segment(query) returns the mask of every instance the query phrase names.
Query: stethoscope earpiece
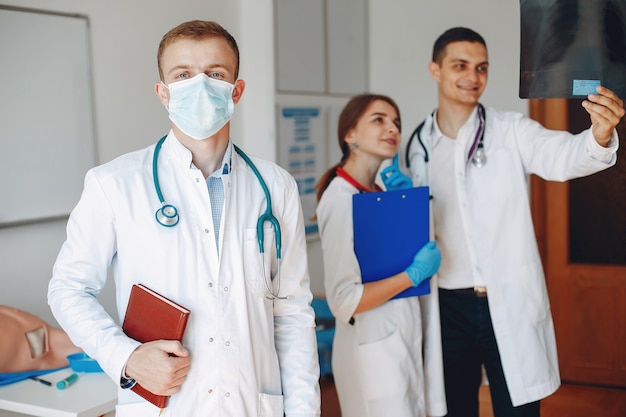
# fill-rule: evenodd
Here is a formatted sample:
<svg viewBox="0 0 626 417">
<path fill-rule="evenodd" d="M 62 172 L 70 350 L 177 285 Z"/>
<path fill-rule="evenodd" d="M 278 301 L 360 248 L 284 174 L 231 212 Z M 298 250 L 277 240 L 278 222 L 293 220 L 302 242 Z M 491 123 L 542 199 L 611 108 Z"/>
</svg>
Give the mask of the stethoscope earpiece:
<svg viewBox="0 0 626 417">
<path fill-rule="evenodd" d="M 157 222 L 163 226 L 168 227 L 172 227 L 179 223 L 179 216 L 176 207 L 170 204 L 165 204 L 155 212 L 155 217 Z"/>
</svg>

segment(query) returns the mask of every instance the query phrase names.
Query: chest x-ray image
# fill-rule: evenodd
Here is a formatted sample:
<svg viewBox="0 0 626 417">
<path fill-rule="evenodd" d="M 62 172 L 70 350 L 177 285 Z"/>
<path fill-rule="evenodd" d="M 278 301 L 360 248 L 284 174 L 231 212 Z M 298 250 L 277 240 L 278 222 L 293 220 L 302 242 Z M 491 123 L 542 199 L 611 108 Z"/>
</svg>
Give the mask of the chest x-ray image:
<svg viewBox="0 0 626 417">
<path fill-rule="evenodd" d="M 520 0 L 521 13 L 520 98 L 583 98 L 590 93 L 595 93 L 596 85 L 602 85 L 614 91 L 621 97 L 626 97 L 626 0 Z"/>
</svg>

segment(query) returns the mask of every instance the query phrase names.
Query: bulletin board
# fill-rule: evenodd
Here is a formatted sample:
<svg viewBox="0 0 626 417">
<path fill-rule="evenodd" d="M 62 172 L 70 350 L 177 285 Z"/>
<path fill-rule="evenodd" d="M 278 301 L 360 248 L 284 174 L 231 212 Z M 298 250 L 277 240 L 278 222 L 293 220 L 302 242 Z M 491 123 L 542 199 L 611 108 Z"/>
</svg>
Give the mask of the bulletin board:
<svg viewBox="0 0 626 417">
<path fill-rule="evenodd" d="M 326 115 L 324 109 L 319 106 L 279 106 L 278 112 L 279 140 L 279 165 L 286 168 L 293 176 L 297 183 L 302 205 L 305 224 L 305 230 L 307 234 L 317 232 L 317 223 L 315 219 L 316 198 L 315 191 L 315 184 L 326 168 Z"/>
<path fill-rule="evenodd" d="M 0 227 L 67 216 L 80 197 L 86 171 L 95 165 L 95 137 L 92 105 L 89 44 L 89 24 L 87 16 L 42 11 L 0 5 L 0 89 L 2 96 L 0 103 L 0 198 L 2 202 L 0 213 Z"/>
</svg>

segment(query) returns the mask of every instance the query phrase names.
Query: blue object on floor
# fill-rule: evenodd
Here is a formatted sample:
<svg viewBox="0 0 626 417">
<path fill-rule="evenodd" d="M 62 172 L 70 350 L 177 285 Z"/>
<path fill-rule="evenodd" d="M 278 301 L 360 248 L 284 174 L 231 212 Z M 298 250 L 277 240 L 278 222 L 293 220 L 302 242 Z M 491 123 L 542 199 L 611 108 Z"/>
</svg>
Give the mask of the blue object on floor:
<svg viewBox="0 0 626 417">
<path fill-rule="evenodd" d="M 312 306 L 315 312 L 316 328 L 316 335 L 318 347 L 318 353 L 320 365 L 320 376 L 323 376 L 332 374 L 331 363 L 332 347 L 335 329 L 335 319 L 331 312 L 325 299 L 321 298 L 313 298 L 312 302 Z"/>
</svg>

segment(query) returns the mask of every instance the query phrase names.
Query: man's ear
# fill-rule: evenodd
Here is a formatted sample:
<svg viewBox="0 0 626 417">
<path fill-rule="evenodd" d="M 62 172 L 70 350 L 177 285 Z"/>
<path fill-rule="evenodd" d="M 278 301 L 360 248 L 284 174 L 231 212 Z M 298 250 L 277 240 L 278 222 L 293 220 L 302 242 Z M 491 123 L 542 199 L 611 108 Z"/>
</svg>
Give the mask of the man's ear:
<svg viewBox="0 0 626 417">
<path fill-rule="evenodd" d="M 440 82 L 440 65 L 433 61 L 431 61 L 428 66 L 428 69 L 431 76 L 436 82 Z"/>
<path fill-rule="evenodd" d="M 159 82 L 155 84 L 155 92 L 159 100 L 163 105 L 163 106 L 167 108 L 169 104 L 169 90 L 160 82 Z"/>
<path fill-rule="evenodd" d="M 232 95 L 233 99 L 233 103 L 236 104 L 239 102 L 242 96 L 245 89 L 245 81 L 241 79 L 239 79 L 235 81 L 234 88 Z"/>
</svg>

